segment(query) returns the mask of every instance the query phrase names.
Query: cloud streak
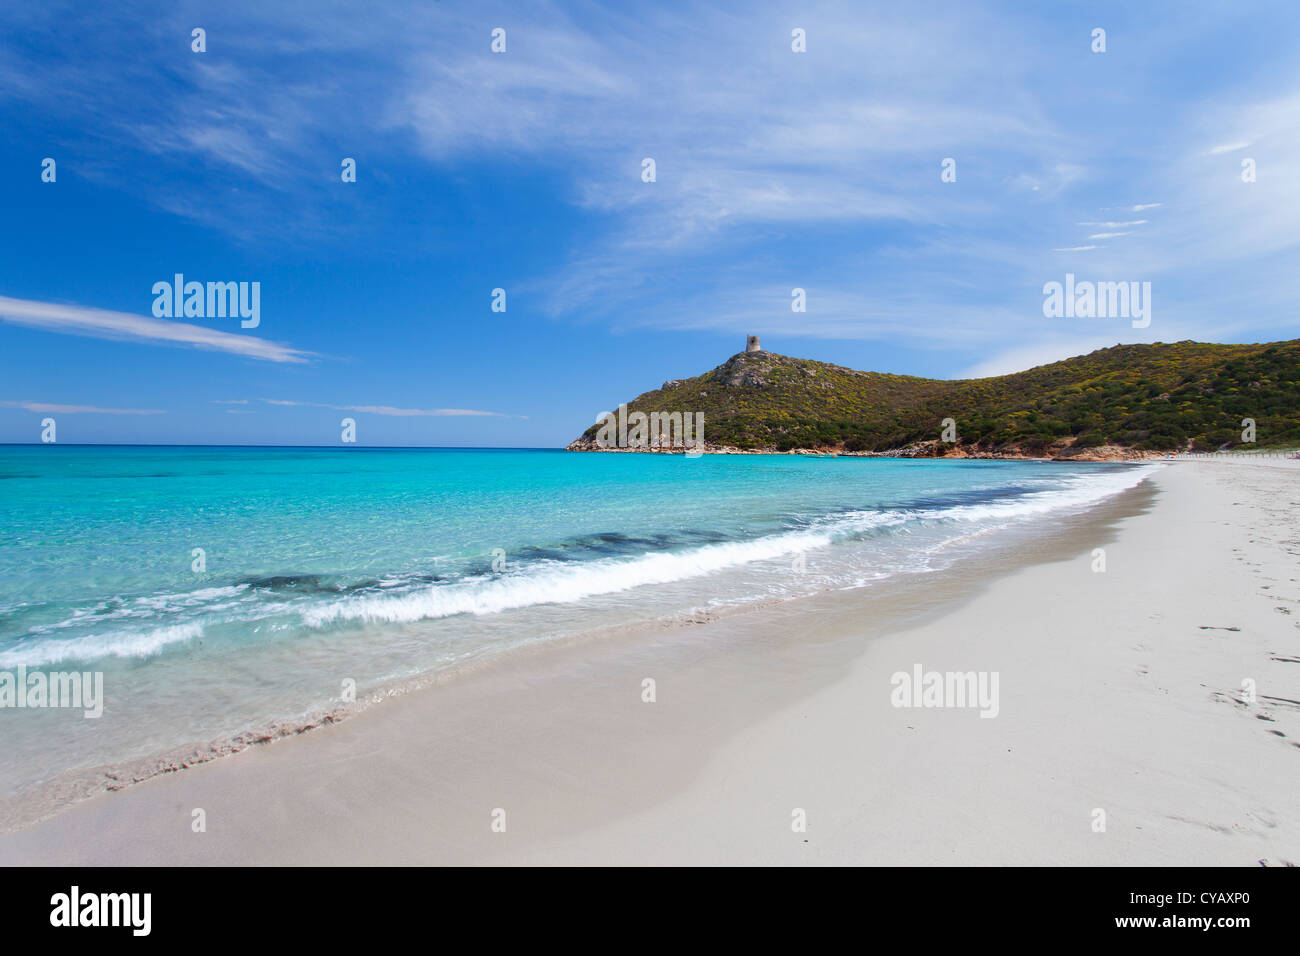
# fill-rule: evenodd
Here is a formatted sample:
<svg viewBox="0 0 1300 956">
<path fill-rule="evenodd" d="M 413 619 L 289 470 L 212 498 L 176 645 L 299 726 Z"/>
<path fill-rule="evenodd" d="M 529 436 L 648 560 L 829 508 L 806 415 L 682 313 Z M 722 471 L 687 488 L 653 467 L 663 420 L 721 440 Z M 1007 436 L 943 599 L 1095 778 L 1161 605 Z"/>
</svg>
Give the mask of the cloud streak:
<svg viewBox="0 0 1300 956">
<path fill-rule="evenodd" d="M 81 306 L 42 302 L 0 296 L 0 321 L 57 333 L 220 352 L 273 363 L 307 363 L 314 354 L 248 335 L 230 333 L 191 324 Z"/>
<path fill-rule="evenodd" d="M 453 408 L 425 409 L 400 407 L 381 405 L 340 405 L 325 403 L 270 399 L 261 399 L 267 404 L 283 407 L 309 407 L 393 417 L 458 417 L 471 416 L 511 418 L 518 417 L 504 413 L 480 410 Z"/>
<path fill-rule="evenodd" d="M 97 414 L 120 415 L 151 415 L 166 414 L 166 410 L 152 409 L 140 409 L 106 408 L 94 406 L 74 405 L 25 401 L 5 401 L 0 404 L 6 407 L 14 407 L 36 413 L 61 414 Z"/>
</svg>

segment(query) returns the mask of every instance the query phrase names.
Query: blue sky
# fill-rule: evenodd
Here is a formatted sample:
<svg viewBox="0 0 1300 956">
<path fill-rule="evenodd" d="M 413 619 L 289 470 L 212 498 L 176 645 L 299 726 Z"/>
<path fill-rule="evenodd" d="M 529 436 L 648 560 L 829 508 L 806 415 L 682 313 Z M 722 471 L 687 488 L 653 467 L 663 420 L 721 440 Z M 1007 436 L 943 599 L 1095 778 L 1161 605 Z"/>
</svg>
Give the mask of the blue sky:
<svg viewBox="0 0 1300 956">
<path fill-rule="evenodd" d="M 1269 341 L 1300 336 L 1300 60 L 1296 3 L 844 3 L 695 5 L 437 3 L 349 3 L 8 4 L 0 15 L 0 207 L 5 211 L 0 289 L 0 442 L 39 441 L 41 418 L 56 418 L 59 442 L 338 444 L 342 417 L 356 418 L 359 444 L 550 446 L 563 444 L 617 401 L 720 364 L 756 332 L 769 350 L 866 369 L 950 378 L 1016 370 L 1123 341 Z M 1152 282 L 1152 325 L 1138 331 L 1125 319 L 1045 319 L 1042 286 L 1069 271 L 1085 279 Z M 262 319 L 255 330 L 229 318 L 154 319 L 152 286 L 178 273 L 197 281 L 259 281 Z M 793 287 L 807 290 L 807 312 L 791 312 Z M 343 158 L 356 158 L 357 182 L 340 181 Z M 944 158 L 956 159 L 957 181 L 939 181 Z M 642 158 L 655 158 L 657 181 L 641 181 Z M 206 30 L 206 53 L 191 51 L 193 28 Z M 56 182 L 41 182 L 43 158 L 56 160 Z M 1242 159 L 1256 161 L 1257 181 L 1241 182 Z M 807 53 L 791 52 L 793 29 L 805 30 Z M 496 27 L 506 30 L 506 53 L 489 49 Z M 1106 53 L 1091 51 L 1096 27 L 1106 29 Z M 507 292 L 505 313 L 490 310 L 496 287 Z"/>
</svg>

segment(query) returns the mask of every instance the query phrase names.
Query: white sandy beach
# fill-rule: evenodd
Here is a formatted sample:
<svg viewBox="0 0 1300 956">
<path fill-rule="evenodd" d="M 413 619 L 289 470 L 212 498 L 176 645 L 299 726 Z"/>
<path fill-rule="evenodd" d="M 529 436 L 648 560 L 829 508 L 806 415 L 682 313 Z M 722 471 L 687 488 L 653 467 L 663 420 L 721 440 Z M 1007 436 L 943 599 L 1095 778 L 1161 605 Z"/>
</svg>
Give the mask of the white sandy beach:
<svg viewBox="0 0 1300 956">
<path fill-rule="evenodd" d="M 964 568 L 879 589 L 843 592 L 680 628 L 641 632 L 523 655 L 490 671 L 394 699 L 349 720 L 78 803 L 48 820 L 0 838 L 0 864 L 881 864 L 1282 865 L 1300 862 L 1300 463 L 1175 461 L 1140 487 L 1020 541 L 1000 567 Z M 998 673 L 998 716 L 984 720 L 975 709 L 898 708 L 891 704 L 891 674 L 923 669 Z M 656 680 L 656 702 L 641 701 L 645 677 Z M 192 831 L 194 809 L 203 809 L 207 832 Z M 806 813 L 806 833 L 791 829 L 794 810 Z M 1094 573 L 1095 548 L 1105 549 L 1106 571 Z M 497 808 L 505 810 L 505 833 L 491 828 Z M 1254 680 L 1257 699 L 1246 701 L 1242 680 Z"/>
</svg>

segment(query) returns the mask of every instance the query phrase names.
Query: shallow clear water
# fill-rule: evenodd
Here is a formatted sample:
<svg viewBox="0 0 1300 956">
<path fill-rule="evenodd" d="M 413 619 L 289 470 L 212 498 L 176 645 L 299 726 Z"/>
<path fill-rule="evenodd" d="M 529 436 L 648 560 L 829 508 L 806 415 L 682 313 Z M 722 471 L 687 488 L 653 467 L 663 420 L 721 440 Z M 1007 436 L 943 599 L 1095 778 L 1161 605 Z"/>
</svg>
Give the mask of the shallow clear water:
<svg viewBox="0 0 1300 956">
<path fill-rule="evenodd" d="M 751 456 L 575 454 L 562 451 L 81 447 L 0 446 L 0 670 L 100 671 L 104 673 L 105 715 L 96 721 L 71 710 L 0 709 L 6 745 L 0 764 L 9 790 L 76 768 L 112 763 L 196 741 L 208 741 L 338 704 L 344 680 L 354 680 L 361 695 L 518 646 L 614 625 L 789 598 L 822 590 L 883 585 L 892 575 L 938 571 L 1000 528 L 1087 506 L 1137 483 L 1150 469 L 1126 465 Z M 203 549 L 205 568 L 196 572 L 194 549 Z"/>
</svg>

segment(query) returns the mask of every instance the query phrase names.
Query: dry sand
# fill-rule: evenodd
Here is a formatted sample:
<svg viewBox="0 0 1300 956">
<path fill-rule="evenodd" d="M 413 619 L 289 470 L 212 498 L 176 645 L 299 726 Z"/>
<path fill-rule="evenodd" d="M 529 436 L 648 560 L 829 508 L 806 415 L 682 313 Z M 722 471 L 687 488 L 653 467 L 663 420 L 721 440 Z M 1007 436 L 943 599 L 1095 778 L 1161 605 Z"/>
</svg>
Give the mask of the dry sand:
<svg viewBox="0 0 1300 956">
<path fill-rule="evenodd" d="M 46 821 L 0 839 L 0 863 L 424 864 L 459 863 L 591 864 L 1283 864 L 1300 862 L 1300 462 L 1252 466 L 1177 460 L 1146 483 L 1079 518 L 1063 519 L 1010 540 L 983 565 L 802 601 L 685 628 L 637 633 L 518 657 L 491 671 L 395 699 L 344 722 L 79 803 Z M 998 672 L 999 714 L 986 720 L 974 709 L 898 708 L 891 704 L 891 674 L 924 670 Z M 656 702 L 641 701 L 645 677 L 656 680 Z M 207 832 L 193 832 L 194 809 L 204 810 Z M 1106 571 L 1094 572 L 1095 548 L 1105 549 Z M 491 829 L 497 808 L 505 810 L 505 833 Z M 796 809 L 806 814 L 806 833 L 791 827 Z M 1247 701 L 1242 679 L 1254 680 L 1256 700 Z"/>
</svg>

